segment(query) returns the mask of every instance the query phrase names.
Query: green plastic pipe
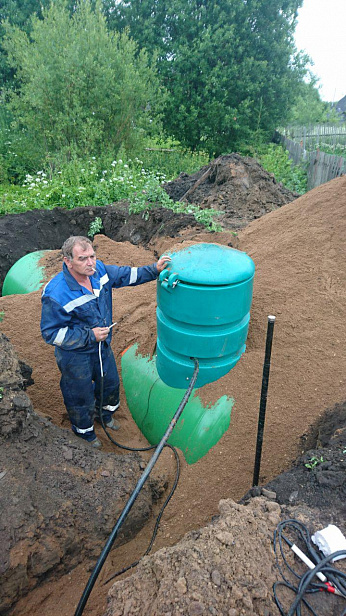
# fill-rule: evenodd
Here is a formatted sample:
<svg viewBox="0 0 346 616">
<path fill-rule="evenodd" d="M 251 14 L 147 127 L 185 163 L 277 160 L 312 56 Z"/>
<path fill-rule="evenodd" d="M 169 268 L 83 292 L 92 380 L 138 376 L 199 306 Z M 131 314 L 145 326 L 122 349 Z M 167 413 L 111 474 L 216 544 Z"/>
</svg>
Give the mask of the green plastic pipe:
<svg viewBox="0 0 346 616">
<path fill-rule="evenodd" d="M 27 254 L 16 262 L 10 269 L 7 274 L 4 281 L 2 291 L 3 296 L 15 294 L 25 294 L 37 290 L 43 285 L 44 273 L 44 267 L 39 266 L 39 262 L 50 250 L 42 250 Z"/>
<path fill-rule="evenodd" d="M 137 345 L 133 345 L 122 354 L 122 376 L 128 407 L 137 425 L 150 444 L 157 444 L 162 437 L 172 417 L 172 413 L 179 403 L 185 390 L 170 387 L 163 382 L 158 375 L 155 360 L 139 354 Z M 180 448 L 187 462 L 192 465 L 205 455 L 218 442 L 229 427 L 232 408 L 235 400 L 224 395 L 212 406 L 204 406 L 195 388 L 193 395 L 186 406 L 183 417 L 179 420 L 168 442 L 172 445 Z"/>
</svg>

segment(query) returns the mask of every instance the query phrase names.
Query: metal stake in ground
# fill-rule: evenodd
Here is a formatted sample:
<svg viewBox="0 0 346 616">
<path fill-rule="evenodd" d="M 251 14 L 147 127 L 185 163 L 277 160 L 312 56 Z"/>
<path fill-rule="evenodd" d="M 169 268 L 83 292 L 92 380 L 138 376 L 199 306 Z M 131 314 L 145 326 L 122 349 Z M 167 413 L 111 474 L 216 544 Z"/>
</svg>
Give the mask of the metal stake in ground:
<svg viewBox="0 0 346 616">
<path fill-rule="evenodd" d="M 268 320 L 266 343 L 265 356 L 263 370 L 261 395 L 258 425 L 256 450 L 253 479 L 253 486 L 258 486 L 262 449 L 264 428 L 267 398 L 267 393 L 269 380 L 270 364 L 271 353 L 275 316 L 269 315 Z"/>
</svg>

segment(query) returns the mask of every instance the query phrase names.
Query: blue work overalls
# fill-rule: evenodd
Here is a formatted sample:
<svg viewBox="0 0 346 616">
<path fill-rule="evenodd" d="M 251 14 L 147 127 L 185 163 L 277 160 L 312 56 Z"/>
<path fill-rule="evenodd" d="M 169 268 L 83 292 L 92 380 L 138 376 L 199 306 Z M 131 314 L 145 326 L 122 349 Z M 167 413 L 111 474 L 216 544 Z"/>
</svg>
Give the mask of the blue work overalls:
<svg viewBox="0 0 346 616">
<path fill-rule="evenodd" d="M 74 432 L 85 440 L 92 441 L 96 438 L 94 426 L 95 405 L 99 411 L 101 378 L 99 347 L 92 329 L 96 327 L 109 327 L 112 323 L 112 288 L 119 288 L 125 286 L 135 286 L 153 280 L 157 277 L 157 269 L 155 264 L 137 268 L 126 266 L 119 267 L 114 265 L 108 266 L 97 259 L 95 274 L 90 277 L 93 293 L 78 283 L 64 263 L 63 271 L 53 278 L 43 290 L 42 299 L 41 333 L 46 342 L 55 346 L 55 355 L 61 375 L 60 385 L 65 404 Z M 112 414 L 119 406 L 119 377 L 113 353 L 110 346 L 112 334 L 110 329 L 107 339 L 101 343 L 101 353 L 104 379 L 103 386 L 103 418 L 106 424 L 111 420 Z"/>
</svg>

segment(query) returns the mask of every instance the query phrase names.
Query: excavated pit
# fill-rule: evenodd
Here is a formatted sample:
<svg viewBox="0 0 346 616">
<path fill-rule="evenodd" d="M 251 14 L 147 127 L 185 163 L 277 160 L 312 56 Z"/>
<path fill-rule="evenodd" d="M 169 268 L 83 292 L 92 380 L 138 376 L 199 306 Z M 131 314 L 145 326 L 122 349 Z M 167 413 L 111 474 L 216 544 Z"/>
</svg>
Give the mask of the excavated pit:
<svg viewBox="0 0 346 616">
<path fill-rule="evenodd" d="M 228 230 L 218 234 L 204 232 L 191 218 L 156 209 L 148 222 L 128 215 L 126 205 L 68 211 L 34 212 L 0 219 L 2 277 L 10 263 L 29 251 L 47 248 L 57 249 L 70 233 L 86 234 L 91 219 L 101 214 L 106 234 L 94 238 L 98 256 L 108 263 L 139 265 L 150 263 L 163 251 L 202 241 L 231 245 L 247 252 L 256 264 L 254 296 L 247 350 L 239 364 L 227 375 L 199 392 L 207 404 L 226 394 L 236 398 L 229 430 L 208 455 L 191 467 L 182 461 L 181 477 L 176 494 L 166 510 L 153 550 L 164 549 L 146 558 L 132 576 L 113 585 L 107 616 L 126 614 L 278 614 L 270 590 L 275 575 L 270 537 L 279 518 L 301 515 L 312 531 L 332 520 L 345 534 L 345 313 L 346 279 L 345 269 L 346 177 L 340 177 L 252 222 L 236 236 Z M 39 333 L 40 291 L 25 295 L 0 298 L 4 347 L 0 387 L 4 387 L 0 408 L 2 416 L 0 478 L 3 498 L 1 533 L 3 559 L 2 573 L 8 581 L 2 610 L 17 602 L 11 615 L 67 616 L 73 613 L 99 551 L 143 465 L 143 456 L 116 451 L 101 433 L 104 452 L 92 451 L 72 437 L 59 389 L 59 378 L 52 349 L 43 343 Z M 172 481 L 175 468 L 169 455 L 164 454 L 144 495 L 140 512 L 132 517 L 121 541 L 131 540 L 111 552 L 85 612 L 96 616 L 106 611 L 106 593 L 113 583 L 103 584 L 113 572 L 144 554 L 152 532 L 157 497 L 162 499 L 167 480 Z M 121 350 L 136 341 L 144 353 L 151 353 L 156 342 L 155 283 L 115 292 L 115 311 L 118 323 L 113 348 L 119 364 Z M 267 318 L 268 313 L 276 315 L 260 483 L 268 486 L 266 498 L 251 487 Z M 146 443 L 129 415 L 122 390 L 120 441 L 133 447 Z M 45 264 L 48 277 L 59 271 L 61 264 L 58 250 L 48 255 Z M 323 598 L 320 609 L 322 616 L 339 613 Z M 314 455 L 324 460 L 312 470 L 305 466 Z M 253 567 L 248 566 L 250 545 L 259 556 Z M 228 535 L 236 532 L 244 538 L 230 547 Z M 208 188 L 222 194 L 228 180 Z M 31 379 L 27 366 L 31 366 L 34 383 L 25 392 L 22 387 Z M 225 157 L 225 176 L 235 162 Z M 248 585 L 246 594 L 242 582 L 245 573 Z M 257 532 L 250 530 L 255 516 Z M 263 574 L 258 575 L 259 564 L 263 563 Z M 219 500 L 229 500 L 218 509 Z"/>
</svg>

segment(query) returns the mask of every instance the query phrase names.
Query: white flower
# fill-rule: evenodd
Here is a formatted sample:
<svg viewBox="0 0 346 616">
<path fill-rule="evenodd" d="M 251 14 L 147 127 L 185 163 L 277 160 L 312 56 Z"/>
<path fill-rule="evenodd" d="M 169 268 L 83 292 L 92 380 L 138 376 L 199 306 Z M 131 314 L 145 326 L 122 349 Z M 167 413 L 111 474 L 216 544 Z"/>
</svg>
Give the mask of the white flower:
<svg viewBox="0 0 346 616">
<path fill-rule="evenodd" d="M 65 196 L 65 194 L 62 194 L 62 198 L 66 197 Z"/>
</svg>

